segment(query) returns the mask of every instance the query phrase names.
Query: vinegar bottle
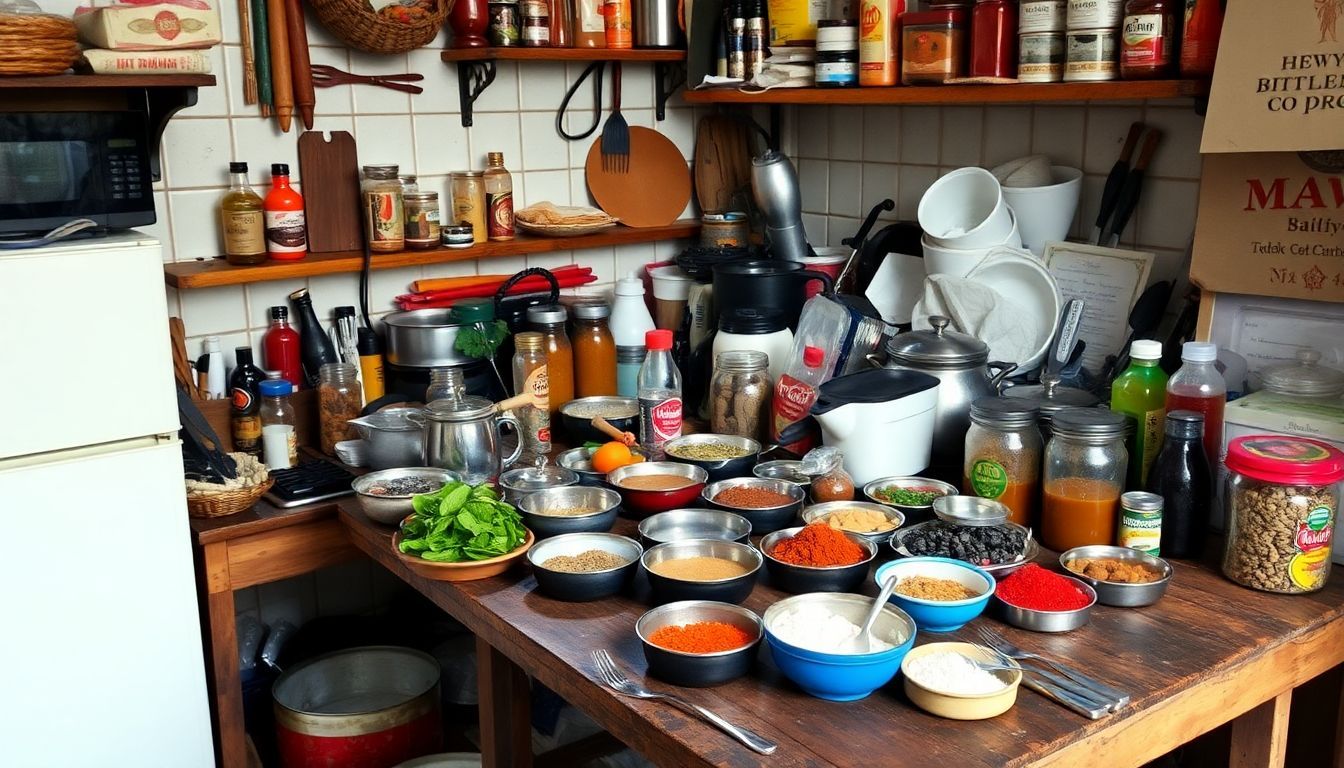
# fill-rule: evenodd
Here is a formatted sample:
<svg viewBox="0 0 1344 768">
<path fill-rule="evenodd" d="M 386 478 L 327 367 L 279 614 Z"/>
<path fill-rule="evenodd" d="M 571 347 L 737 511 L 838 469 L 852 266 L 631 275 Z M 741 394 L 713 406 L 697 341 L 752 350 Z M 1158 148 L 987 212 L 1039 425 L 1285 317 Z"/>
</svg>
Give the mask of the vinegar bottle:
<svg viewBox="0 0 1344 768">
<path fill-rule="evenodd" d="M 1167 415 L 1177 410 L 1196 411 L 1204 416 L 1203 446 L 1211 471 L 1216 477 L 1220 466 L 1226 397 L 1226 383 L 1216 367 L 1217 346 L 1209 342 L 1186 342 L 1182 349 L 1182 365 L 1168 381 L 1165 403 Z"/>
<path fill-rule="evenodd" d="M 250 265 L 264 263 L 267 258 L 263 206 L 262 198 L 248 185 L 248 165 L 244 162 L 230 162 L 230 186 L 220 203 L 221 226 L 223 231 L 225 256 L 228 263 L 235 265 Z"/>
</svg>

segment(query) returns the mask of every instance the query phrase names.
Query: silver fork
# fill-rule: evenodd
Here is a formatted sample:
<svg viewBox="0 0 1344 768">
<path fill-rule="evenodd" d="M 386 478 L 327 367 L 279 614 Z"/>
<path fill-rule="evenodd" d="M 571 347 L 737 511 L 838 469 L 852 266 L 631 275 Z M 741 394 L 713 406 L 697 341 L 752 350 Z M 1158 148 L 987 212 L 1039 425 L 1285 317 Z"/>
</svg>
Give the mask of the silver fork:
<svg viewBox="0 0 1344 768">
<path fill-rule="evenodd" d="M 605 649 L 596 649 L 591 655 L 598 678 L 619 694 L 642 699 L 663 699 L 689 713 L 697 714 L 758 753 L 769 755 L 777 749 L 777 745 L 747 728 L 734 725 L 711 711 L 705 708 L 670 694 L 653 692 L 628 679 L 618 667 Z"/>
<path fill-rule="evenodd" d="M 1095 720 L 1112 713 L 1113 701 L 1104 701 L 1076 684 L 1039 668 L 1015 664 L 1008 657 L 992 648 L 972 643 L 974 647 L 1002 660 L 1002 664 L 993 664 L 974 659 L 970 661 L 978 667 L 988 670 L 1019 670 L 1023 673 L 1022 685 L 1027 687 L 1084 717 Z"/>
<path fill-rule="evenodd" d="M 1002 636 L 982 626 L 976 626 L 976 631 L 988 646 L 1005 656 L 1018 660 L 1036 660 L 1048 665 L 1067 677 L 1100 696 L 1115 702 L 1112 711 L 1117 711 L 1129 703 L 1131 699 L 1130 695 L 1095 679 L 1066 664 L 1025 650 L 1015 645 Z"/>
</svg>

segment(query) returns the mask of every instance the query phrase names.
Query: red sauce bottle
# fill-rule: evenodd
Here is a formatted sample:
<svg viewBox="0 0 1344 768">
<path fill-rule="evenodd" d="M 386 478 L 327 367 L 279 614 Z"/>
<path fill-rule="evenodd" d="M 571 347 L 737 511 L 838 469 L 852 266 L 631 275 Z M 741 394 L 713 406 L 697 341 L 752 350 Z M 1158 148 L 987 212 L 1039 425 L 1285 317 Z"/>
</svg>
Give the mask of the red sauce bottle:
<svg viewBox="0 0 1344 768">
<path fill-rule="evenodd" d="M 1174 0 L 1127 0 L 1121 35 L 1120 66 L 1121 78 L 1126 80 L 1143 79 L 1157 79 L 1174 76 L 1177 62 L 1177 43 L 1179 28 Z"/>
<path fill-rule="evenodd" d="M 270 308 L 271 325 L 263 338 L 264 361 L 267 368 L 277 372 L 297 390 L 303 385 L 304 380 L 301 357 L 300 336 L 288 323 L 288 308 L 284 306 L 275 306 Z"/>
<path fill-rule="evenodd" d="M 1186 0 L 1186 6 L 1180 56 L 1180 72 L 1182 77 L 1211 77 L 1213 73 L 1224 15 L 1223 0 Z"/>
<path fill-rule="evenodd" d="M 306 221 L 303 197 L 290 186 L 288 164 L 277 163 L 272 165 L 272 188 L 263 200 L 266 244 L 270 258 L 278 260 L 297 260 L 305 257 L 307 250 L 307 238 Z"/>
</svg>

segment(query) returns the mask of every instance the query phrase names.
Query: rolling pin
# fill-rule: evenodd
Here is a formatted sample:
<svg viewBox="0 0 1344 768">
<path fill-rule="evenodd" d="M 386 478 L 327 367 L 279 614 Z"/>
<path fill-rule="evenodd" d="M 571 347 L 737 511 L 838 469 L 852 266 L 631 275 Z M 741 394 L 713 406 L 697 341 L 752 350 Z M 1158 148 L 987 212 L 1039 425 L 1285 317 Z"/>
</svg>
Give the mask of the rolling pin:
<svg viewBox="0 0 1344 768">
<path fill-rule="evenodd" d="M 285 0 L 286 20 L 293 85 L 294 97 L 304 128 L 312 130 L 314 121 L 315 95 L 305 21 L 302 7 L 301 0 Z"/>
<path fill-rule="evenodd" d="M 272 84 L 275 113 L 282 131 L 286 133 L 290 130 L 294 108 L 293 84 L 285 8 L 285 0 L 267 0 Z"/>
</svg>

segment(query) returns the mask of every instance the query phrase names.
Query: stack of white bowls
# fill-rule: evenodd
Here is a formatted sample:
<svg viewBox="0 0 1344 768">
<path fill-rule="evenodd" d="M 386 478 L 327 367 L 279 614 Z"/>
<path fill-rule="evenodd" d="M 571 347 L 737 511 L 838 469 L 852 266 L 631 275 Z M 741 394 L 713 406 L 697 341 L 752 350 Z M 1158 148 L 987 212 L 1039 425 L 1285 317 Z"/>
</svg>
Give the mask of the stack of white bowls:
<svg viewBox="0 0 1344 768">
<path fill-rule="evenodd" d="M 926 270 L 929 275 L 943 274 L 963 279 L 981 262 L 992 248 L 1003 246 L 1019 248 L 1023 245 L 1017 222 L 998 180 L 990 171 L 976 167 L 967 167 L 952 171 L 935 181 L 924 194 L 918 207 L 918 221 L 923 230 L 922 247 Z"/>
</svg>

